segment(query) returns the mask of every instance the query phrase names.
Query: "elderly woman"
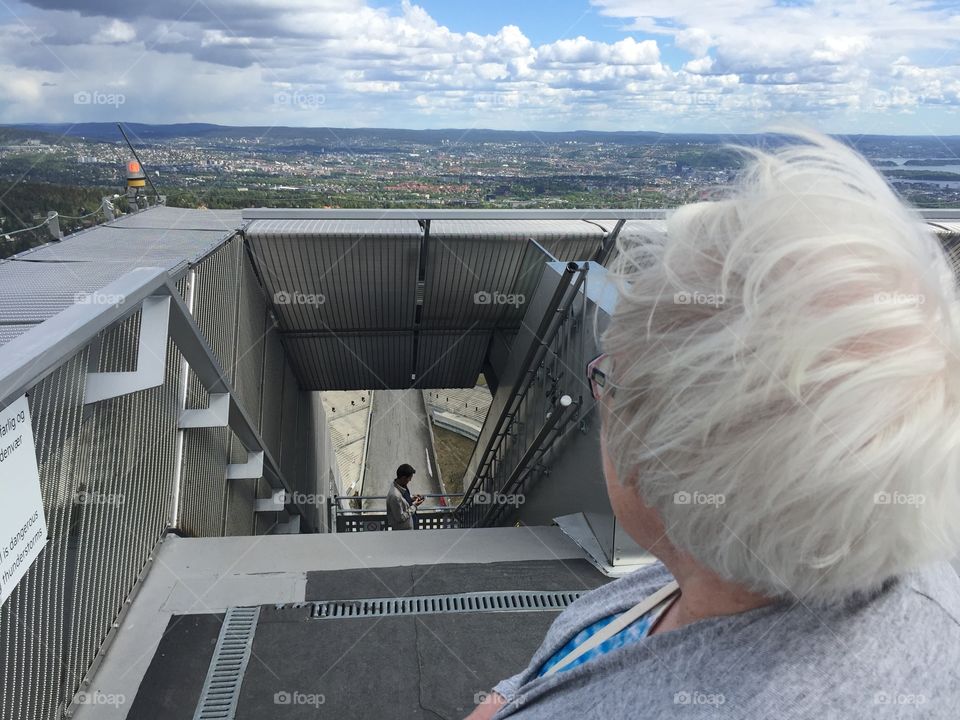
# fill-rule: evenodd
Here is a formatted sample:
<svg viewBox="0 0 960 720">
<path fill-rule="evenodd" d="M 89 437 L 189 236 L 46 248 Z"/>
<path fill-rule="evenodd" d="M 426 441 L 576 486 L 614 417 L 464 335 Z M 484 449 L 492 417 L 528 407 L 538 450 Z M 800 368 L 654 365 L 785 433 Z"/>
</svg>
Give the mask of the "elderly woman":
<svg viewBox="0 0 960 720">
<path fill-rule="evenodd" d="M 799 131 L 791 144 L 769 152 L 746 150 L 748 163 L 737 186 L 724 199 L 682 207 L 670 216 L 664 240 L 622 243 L 615 268 L 620 298 L 602 341 L 607 352 L 588 368 L 600 408 L 603 464 L 611 503 L 620 524 L 660 561 L 583 596 L 557 618 L 526 670 L 499 683 L 470 718 L 825 718 L 960 717 L 960 581 L 951 565 L 960 529 L 960 312 L 953 274 L 936 239 L 863 159 L 846 146 L 814 133 Z"/>
</svg>

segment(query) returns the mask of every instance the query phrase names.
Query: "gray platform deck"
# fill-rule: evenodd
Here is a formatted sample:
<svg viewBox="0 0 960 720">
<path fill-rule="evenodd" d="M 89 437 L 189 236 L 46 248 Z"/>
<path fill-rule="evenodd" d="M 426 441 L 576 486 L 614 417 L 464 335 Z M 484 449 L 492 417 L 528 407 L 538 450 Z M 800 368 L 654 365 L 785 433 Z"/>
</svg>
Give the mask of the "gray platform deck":
<svg viewBox="0 0 960 720">
<path fill-rule="evenodd" d="M 540 642 L 557 612 L 479 613 L 311 620 L 309 606 L 266 606 L 262 607 L 250 662 L 245 673 L 236 715 L 237 720 L 316 718 L 462 718 L 472 710 L 477 698 L 500 679 L 523 668 Z M 609 581 L 583 559 L 403 566 L 308 572 L 306 600 L 405 596 L 500 590 L 588 590 Z M 140 720 L 191 720 L 223 616 L 206 614 L 173 616 L 142 683 L 128 717 Z"/>
<path fill-rule="evenodd" d="M 306 610 L 272 612 L 273 604 L 295 604 L 310 600 L 513 589 L 587 589 L 607 580 L 584 561 L 585 553 L 557 527 L 498 528 L 391 533 L 357 533 L 184 539 L 169 535 L 158 548 L 153 562 L 87 690 L 122 698 L 117 705 L 78 705 L 73 720 L 139 720 L 192 718 L 225 610 L 238 605 L 264 607 L 240 701 L 239 718 L 332 717 L 452 717 L 479 692 L 526 661 L 540 640 L 553 613 L 527 613 L 518 621 L 505 614 L 426 616 L 381 619 L 375 626 L 325 624 L 323 620 L 306 620 Z M 391 714 L 376 708 L 386 683 L 398 672 L 418 689 L 417 697 L 430 712 L 403 704 Z M 323 708 L 273 706 L 273 693 L 294 691 L 329 695 Z M 352 704 L 360 708 L 354 716 L 338 714 Z"/>
</svg>

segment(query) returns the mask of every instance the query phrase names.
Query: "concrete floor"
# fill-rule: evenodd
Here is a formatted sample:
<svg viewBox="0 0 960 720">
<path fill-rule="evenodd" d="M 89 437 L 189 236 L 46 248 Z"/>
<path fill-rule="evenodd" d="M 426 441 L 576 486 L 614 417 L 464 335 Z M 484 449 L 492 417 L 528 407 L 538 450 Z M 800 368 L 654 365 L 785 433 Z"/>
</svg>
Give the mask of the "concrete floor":
<svg viewBox="0 0 960 720">
<path fill-rule="evenodd" d="M 79 706 L 73 720 L 191 720 L 225 608 L 324 599 L 515 589 L 588 589 L 605 580 L 586 566 L 584 552 L 555 526 L 387 533 L 369 533 L 180 539 L 169 535 L 159 547 L 152 566 L 87 690 L 124 699 L 119 704 Z M 361 624 L 329 626 L 287 609 L 262 615 L 255 642 L 256 655 L 248 667 L 238 718 L 338 717 L 311 706 L 287 707 L 288 714 L 279 715 L 272 699 L 277 692 L 323 693 L 330 698 L 326 710 L 356 708 L 356 714 L 339 717 L 454 717 L 493 682 L 523 662 L 539 641 L 552 613 L 525 614 L 522 618 L 451 615 L 384 620 L 364 639 Z M 390 676 L 388 665 L 398 654 L 409 661 L 401 705 L 378 705 L 390 695 L 375 679 Z M 484 642 L 485 654 L 474 653 Z M 419 686 L 424 694 L 409 692 Z"/>
<path fill-rule="evenodd" d="M 244 674 L 236 720 L 289 720 L 321 717 L 401 719 L 418 718 L 457 720 L 472 712 L 477 698 L 500 680 L 524 668 L 558 613 L 554 611 L 479 613 L 311 620 L 309 606 L 262 606 L 253 644 L 252 658 Z M 307 600 L 425 595 L 497 590 L 586 591 L 609 581 L 583 559 L 467 564 L 422 565 L 381 568 L 374 573 L 366 569 L 308 572 Z M 130 716 L 142 720 L 191 720 L 220 627 L 209 615 L 185 615 L 172 620 L 132 707 Z M 277 704 L 283 694 L 314 698 L 316 702 Z"/>
<path fill-rule="evenodd" d="M 403 463 L 411 464 L 417 471 L 410 487 L 414 494 L 440 493 L 440 487 L 433 468 L 428 467 L 427 457 L 430 441 L 427 415 L 421 390 L 378 390 L 374 392 L 373 413 L 370 421 L 367 445 L 367 460 L 363 483 L 363 495 L 385 495 L 396 475 L 396 468 Z M 366 501 L 364 507 L 370 509 L 383 509 L 383 501 Z"/>
</svg>

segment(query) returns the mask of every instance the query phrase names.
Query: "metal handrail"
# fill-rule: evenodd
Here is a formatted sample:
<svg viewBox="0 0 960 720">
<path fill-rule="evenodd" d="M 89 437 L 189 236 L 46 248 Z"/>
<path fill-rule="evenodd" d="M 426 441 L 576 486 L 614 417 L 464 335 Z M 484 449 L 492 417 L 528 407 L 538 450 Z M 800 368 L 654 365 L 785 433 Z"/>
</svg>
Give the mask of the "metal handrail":
<svg viewBox="0 0 960 720">
<path fill-rule="evenodd" d="M 366 495 L 356 495 L 352 496 L 348 495 L 335 495 L 334 500 L 345 500 L 349 501 L 362 500 L 386 500 L 387 496 L 385 495 L 376 495 L 372 496 Z M 418 493 L 425 498 L 436 498 L 441 497 L 445 498 L 452 497 L 462 497 L 465 493 Z"/>
<path fill-rule="evenodd" d="M 504 495 L 511 495 L 516 490 L 533 467 L 534 461 L 540 458 L 550 447 L 555 438 L 548 440 L 555 430 L 559 432 L 579 408 L 579 403 L 575 402 L 568 396 L 564 395 L 555 405 L 537 434 L 498 492 Z M 500 507 L 496 505 L 490 505 L 478 522 L 484 523 L 493 519 L 500 512 Z"/>
<path fill-rule="evenodd" d="M 481 487 L 492 474 L 491 466 L 497 451 L 517 419 L 517 411 L 533 382 L 538 368 L 550 345 L 563 323 L 566 314 L 585 280 L 590 264 L 568 263 L 549 302 L 538 329 L 534 333 L 527 354 L 521 366 L 521 374 L 516 381 L 478 465 L 477 470 L 458 508 L 461 514 L 465 517 L 470 508 L 472 497 L 487 488 Z M 524 455 L 538 449 L 537 444 L 547 436 L 541 432 Z M 556 411 L 553 418 L 554 423 L 560 413 Z"/>
<path fill-rule="evenodd" d="M 108 303 L 74 304 L 4 345 L 4 351 L 0 356 L 0 407 L 5 407 L 58 368 L 62 363 L 91 342 L 99 333 L 130 316 L 138 309 L 143 300 L 169 285 L 167 272 L 161 268 L 148 267 L 132 270 L 98 291 L 98 295 L 105 298 L 116 298 L 116 302 Z"/>
<path fill-rule="evenodd" d="M 334 495 L 328 499 L 328 517 L 331 526 L 338 532 L 349 532 L 361 529 L 365 531 L 387 531 L 388 527 L 386 507 L 374 508 L 357 508 L 343 507 L 343 501 L 379 500 L 386 501 L 386 495 L 368 496 L 348 496 Z M 456 505 L 432 505 L 419 507 L 416 514 L 420 520 L 421 530 L 443 528 L 460 527 Z M 437 498 L 460 497 L 460 494 L 445 494 L 431 493 L 423 497 Z"/>
<path fill-rule="evenodd" d="M 358 509 L 350 508 L 336 508 L 337 515 L 342 516 L 368 516 L 381 516 L 385 515 L 386 510 L 382 508 L 362 508 Z M 418 510 L 417 514 L 421 515 L 428 514 L 456 514 L 456 507 L 452 506 L 428 506 Z"/>
<path fill-rule="evenodd" d="M 289 497 L 293 489 L 245 410 L 236 400 L 236 393 L 166 271 L 161 268 L 136 268 L 97 292 L 107 302 L 74 304 L 6 344 L 0 358 L 0 407 L 5 407 L 46 377 L 95 339 L 98 334 L 135 313 L 148 297 L 170 297 L 169 335 L 204 388 L 211 394 L 226 394 L 229 398 L 228 425 L 250 454 L 262 452 L 264 476 L 276 490 L 283 489 Z M 303 526 L 309 532 L 315 531 L 306 514 L 293 502 L 284 505 L 291 515 L 300 515 Z"/>
<path fill-rule="evenodd" d="M 306 220 L 312 219 L 333 220 L 394 220 L 398 219 L 417 220 L 516 220 L 528 219 L 575 220 L 640 220 L 663 219 L 668 209 L 442 209 L 420 208 L 392 208 L 386 209 L 354 208 L 319 209 L 313 208 L 249 208 L 242 211 L 242 221 L 287 219 Z"/>
</svg>

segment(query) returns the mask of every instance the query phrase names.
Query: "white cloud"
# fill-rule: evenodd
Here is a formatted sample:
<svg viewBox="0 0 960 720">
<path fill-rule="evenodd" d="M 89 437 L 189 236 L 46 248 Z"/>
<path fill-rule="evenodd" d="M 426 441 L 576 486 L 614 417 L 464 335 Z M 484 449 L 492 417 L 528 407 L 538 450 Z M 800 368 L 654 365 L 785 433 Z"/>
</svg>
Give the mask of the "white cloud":
<svg viewBox="0 0 960 720">
<path fill-rule="evenodd" d="M 108 25 L 97 32 L 92 39 L 94 43 L 102 43 L 109 44 L 130 42 L 136 38 L 136 31 L 134 27 L 128 23 L 118 19 L 112 19 Z"/>
<path fill-rule="evenodd" d="M 709 56 L 704 56 L 687 62 L 683 65 L 683 69 L 690 73 L 697 74 L 701 74 L 708 73 L 712 68 L 715 60 Z"/>
<path fill-rule="evenodd" d="M 1 85 L 0 121 L 46 120 L 50 111 L 72 120 L 103 110 L 65 104 L 74 91 L 100 88 L 106 76 L 128 95 L 124 118 L 159 122 L 193 119 L 238 123 L 425 125 L 558 128 L 591 125 L 613 129 L 755 129 L 767 121 L 794 113 L 850 126 L 885 113 L 960 107 L 960 17 L 921 0 L 829 0 L 781 6 L 770 0 L 591 0 L 603 14 L 624 22 L 623 38 L 608 43 L 590 37 L 590 32 L 534 45 L 521 27 L 507 24 L 494 33 L 457 32 L 438 23 L 424 8 L 406 0 L 398 8 L 372 7 L 360 0 L 184 0 L 139 6 L 112 0 L 30 0 L 39 8 L 21 14 L 31 33 L 18 20 L 0 21 L 0 63 L 16 69 L 18 91 L 10 78 Z M 278 87 L 325 99 L 308 107 L 278 107 L 273 99 Z"/>
</svg>

